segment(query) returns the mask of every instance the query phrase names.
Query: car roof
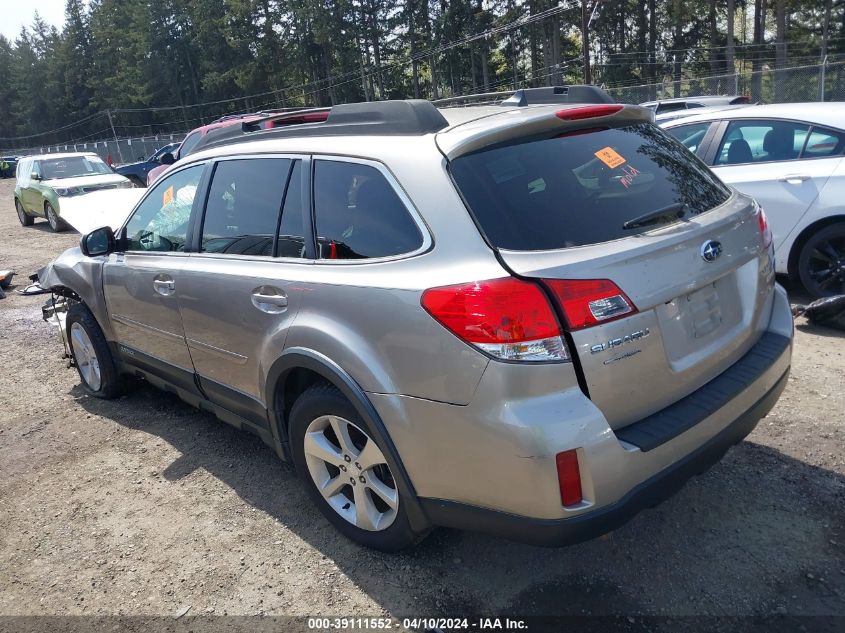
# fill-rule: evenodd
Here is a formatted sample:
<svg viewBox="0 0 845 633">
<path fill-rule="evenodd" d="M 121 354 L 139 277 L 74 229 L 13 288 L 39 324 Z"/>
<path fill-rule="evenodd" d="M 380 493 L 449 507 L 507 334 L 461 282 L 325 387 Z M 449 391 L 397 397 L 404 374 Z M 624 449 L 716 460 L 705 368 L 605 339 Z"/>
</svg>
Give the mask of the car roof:
<svg viewBox="0 0 845 633">
<path fill-rule="evenodd" d="M 55 153 L 36 155 L 26 156 L 25 158 L 36 160 L 49 159 L 56 159 L 85 156 L 95 156 L 100 157 L 94 152 L 67 152 L 63 153 Z"/>
<path fill-rule="evenodd" d="M 685 119 L 689 117 L 723 111 L 750 107 L 754 104 L 722 104 L 718 105 L 713 105 L 699 108 L 689 109 L 674 110 L 667 112 L 656 114 L 655 121 L 658 124 L 667 123 L 679 119 Z"/>
<path fill-rule="evenodd" d="M 250 122 L 251 121 L 266 117 L 267 113 L 256 113 L 242 116 L 234 116 L 213 122 L 196 128 L 190 131 L 186 137 L 195 132 L 200 132 L 201 134 L 205 134 L 212 130 L 229 126 L 238 123 Z"/>
<path fill-rule="evenodd" d="M 693 96 L 662 99 L 649 101 L 639 104 L 644 106 L 662 104 L 697 102 L 718 102 L 727 100 L 729 101 L 742 96 L 743 95 L 703 95 L 701 96 Z"/>
<path fill-rule="evenodd" d="M 526 131 L 537 133 L 549 126 L 577 128 L 588 126 L 588 119 L 567 122 L 555 118 L 555 114 L 565 110 L 587 107 L 596 107 L 596 104 L 568 104 L 541 104 L 516 107 L 478 106 L 438 109 L 445 120 L 443 127 L 423 133 L 405 132 L 387 135 L 362 129 L 360 133 L 351 132 L 337 135 L 323 134 L 311 124 L 302 125 L 309 132 L 298 136 L 295 129 L 275 137 L 266 134 L 269 130 L 260 130 L 253 136 L 237 136 L 222 143 L 203 147 L 189 155 L 191 161 L 250 153 L 276 152 L 340 154 L 378 160 L 391 151 L 389 147 L 405 144 L 409 148 L 419 143 L 431 143 L 435 138 L 438 149 L 450 159 L 489 145 L 524 136 Z M 602 104 L 615 108 L 606 121 L 641 123 L 653 120 L 653 112 L 640 106 L 619 104 Z"/>
<path fill-rule="evenodd" d="M 806 102 L 804 103 L 793 103 L 754 105 L 741 108 L 693 115 L 676 120 L 669 121 L 661 124 L 667 128 L 686 124 L 716 120 L 754 119 L 767 118 L 802 121 L 815 124 L 839 128 L 845 130 L 845 108 L 843 102 Z"/>
</svg>

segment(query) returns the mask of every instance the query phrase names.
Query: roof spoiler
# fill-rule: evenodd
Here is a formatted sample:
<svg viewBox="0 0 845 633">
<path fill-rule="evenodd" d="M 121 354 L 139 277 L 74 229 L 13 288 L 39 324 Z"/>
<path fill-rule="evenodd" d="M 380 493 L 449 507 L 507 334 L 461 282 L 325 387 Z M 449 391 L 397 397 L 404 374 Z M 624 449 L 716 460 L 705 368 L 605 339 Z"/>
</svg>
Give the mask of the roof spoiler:
<svg viewBox="0 0 845 633">
<path fill-rule="evenodd" d="M 513 107 L 521 107 L 540 104 L 602 104 L 617 103 L 607 92 L 597 86 L 585 85 L 571 85 L 569 86 L 558 86 L 522 89 L 518 90 L 509 98 L 501 102 L 500 106 Z"/>
<path fill-rule="evenodd" d="M 247 141 L 309 136 L 331 136 L 355 134 L 382 135 L 423 135 L 440 131 L 448 126 L 448 122 L 431 102 L 423 100 L 389 100 L 335 105 L 330 108 L 319 108 L 279 114 L 210 131 L 198 142 L 190 153 L 195 153 L 203 149 Z"/>
</svg>

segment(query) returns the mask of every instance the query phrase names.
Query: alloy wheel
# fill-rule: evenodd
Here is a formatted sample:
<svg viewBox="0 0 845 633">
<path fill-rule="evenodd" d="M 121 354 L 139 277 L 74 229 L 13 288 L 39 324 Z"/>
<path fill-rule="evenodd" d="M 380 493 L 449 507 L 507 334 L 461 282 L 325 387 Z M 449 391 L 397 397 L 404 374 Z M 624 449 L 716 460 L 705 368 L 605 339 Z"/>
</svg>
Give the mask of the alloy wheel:
<svg viewBox="0 0 845 633">
<path fill-rule="evenodd" d="M 46 218 L 50 227 L 54 231 L 58 231 L 59 221 L 51 204 L 47 203 L 46 208 Z"/>
<path fill-rule="evenodd" d="M 17 200 L 15 200 L 15 205 L 17 214 L 21 223 L 21 224 L 25 224 L 27 217 L 20 202 Z"/>
<path fill-rule="evenodd" d="M 819 296 L 833 295 L 845 293 L 845 235 L 821 240 L 812 245 L 807 262 L 807 278 L 816 288 L 807 288 Z"/>
<path fill-rule="evenodd" d="M 316 488 L 337 514 L 356 527 L 370 531 L 380 531 L 388 528 L 396 518 L 399 505 L 399 495 L 394 478 L 383 454 L 373 439 L 357 425 L 339 416 L 325 415 L 315 419 L 309 424 L 304 437 L 304 452 L 309 473 Z"/>
<path fill-rule="evenodd" d="M 102 382 L 101 370 L 97 356 L 90 338 L 84 328 L 78 323 L 73 323 L 71 327 L 71 344 L 78 369 L 81 376 L 90 389 L 96 392 L 100 389 Z"/>
</svg>

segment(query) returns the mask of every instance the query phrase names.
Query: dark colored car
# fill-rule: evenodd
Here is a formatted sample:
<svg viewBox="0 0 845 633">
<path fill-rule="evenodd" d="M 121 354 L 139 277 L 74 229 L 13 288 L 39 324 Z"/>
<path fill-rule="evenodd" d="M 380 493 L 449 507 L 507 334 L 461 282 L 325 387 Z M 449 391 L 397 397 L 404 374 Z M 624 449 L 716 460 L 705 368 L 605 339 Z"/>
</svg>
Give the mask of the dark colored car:
<svg viewBox="0 0 845 633">
<path fill-rule="evenodd" d="M 116 172 L 128 178 L 136 185 L 142 187 L 146 187 L 147 181 L 147 174 L 154 168 L 160 165 L 160 159 L 164 154 L 173 152 L 181 143 L 171 143 L 159 149 L 147 159 L 138 162 L 115 167 Z"/>
<path fill-rule="evenodd" d="M 17 161 L 17 157 L 11 156 L 4 156 L 0 161 L 0 177 L 4 178 L 8 178 L 14 176 L 16 171 Z M 2 163 L 5 163 L 5 168 L 3 168 Z"/>
</svg>

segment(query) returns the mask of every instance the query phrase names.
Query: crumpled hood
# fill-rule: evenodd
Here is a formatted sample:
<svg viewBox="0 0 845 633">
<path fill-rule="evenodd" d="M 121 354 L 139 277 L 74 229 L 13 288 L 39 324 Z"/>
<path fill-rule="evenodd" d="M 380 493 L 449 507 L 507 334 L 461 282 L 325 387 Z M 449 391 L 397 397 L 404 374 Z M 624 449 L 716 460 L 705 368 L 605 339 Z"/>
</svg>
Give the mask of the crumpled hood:
<svg viewBox="0 0 845 633">
<path fill-rule="evenodd" d="M 137 203 L 147 190 L 139 188 L 113 189 L 94 192 L 80 196 L 76 196 L 62 199 L 60 213 L 62 220 L 69 224 L 83 235 L 103 226 L 109 226 L 115 231 L 121 226 L 135 207 Z"/>
<path fill-rule="evenodd" d="M 59 189 L 75 187 L 82 187 L 109 184 L 116 184 L 123 183 L 127 181 L 125 177 L 119 174 L 101 174 L 97 175 L 93 175 L 68 178 L 42 180 L 42 184 L 50 187 Z"/>
</svg>

